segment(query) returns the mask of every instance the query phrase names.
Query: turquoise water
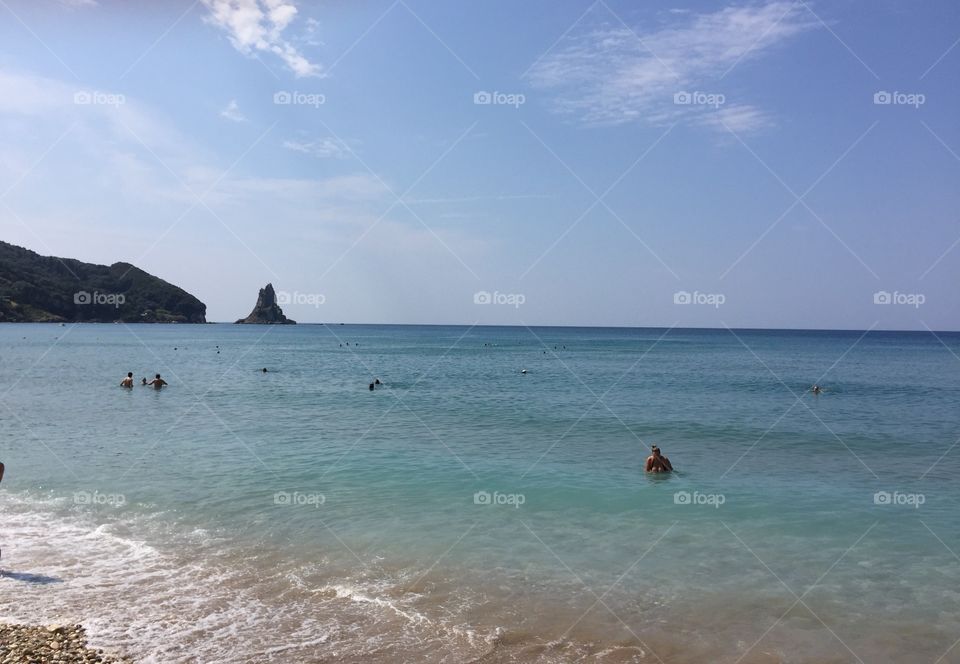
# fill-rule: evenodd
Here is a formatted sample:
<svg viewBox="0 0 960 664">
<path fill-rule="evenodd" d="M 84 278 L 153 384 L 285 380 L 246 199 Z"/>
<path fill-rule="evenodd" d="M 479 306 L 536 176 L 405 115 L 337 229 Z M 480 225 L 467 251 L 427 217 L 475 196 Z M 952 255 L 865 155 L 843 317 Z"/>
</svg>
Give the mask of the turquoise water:
<svg viewBox="0 0 960 664">
<path fill-rule="evenodd" d="M 4 325 L 0 327 L 0 457 L 7 469 L 0 492 L 2 564 L 0 619 L 84 622 L 95 644 L 127 652 L 144 661 L 480 661 L 849 662 L 960 661 L 958 599 L 960 536 L 960 444 L 960 334 L 488 327 Z M 644 476 L 643 461 L 655 441 L 679 470 L 672 476 Z M 171 385 L 162 391 L 116 386 L 128 370 L 138 378 L 160 372 Z M 806 392 L 815 381 L 828 389 L 820 396 Z"/>
</svg>

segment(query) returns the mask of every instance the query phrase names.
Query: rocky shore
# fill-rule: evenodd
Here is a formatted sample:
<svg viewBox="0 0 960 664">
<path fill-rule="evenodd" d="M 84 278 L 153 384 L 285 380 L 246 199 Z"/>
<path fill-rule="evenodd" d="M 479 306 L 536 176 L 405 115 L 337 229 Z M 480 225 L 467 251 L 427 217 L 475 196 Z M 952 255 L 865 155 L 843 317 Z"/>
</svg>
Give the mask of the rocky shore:
<svg viewBox="0 0 960 664">
<path fill-rule="evenodd" d="M 69 626 L 51 625 L 46 627 L 8 624 L 0 624 L 0 664 L 45 664 L 49 663 L 72 664 L 129 664 L 132 660 L 107 655 L 101 650 L 95 650 L 87 647 L 85 631 L 81 625 Z"/>
</svg>

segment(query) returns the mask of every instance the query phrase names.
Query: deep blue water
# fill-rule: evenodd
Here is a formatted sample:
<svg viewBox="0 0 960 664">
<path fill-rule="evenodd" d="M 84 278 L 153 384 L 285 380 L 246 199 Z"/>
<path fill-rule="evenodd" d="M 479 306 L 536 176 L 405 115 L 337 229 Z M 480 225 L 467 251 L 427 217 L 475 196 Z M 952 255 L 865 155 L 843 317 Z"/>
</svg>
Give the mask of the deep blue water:
<svg viewBox="0 0 960 664">
<path fill-rule="evenodd" d="M 936 661 L 960 661 L 958 620 L 960 445 L 960 334 L 944 333 L 401 326 L 246 326 L 2 325 L 0 331 L 0 459 L 8 468 L 0 490 L 2 565 L 15 576 L 0 579 L 0 618 L 83 621 L 100 642 L 152 661 L 465 661 L 485 654 L 492 661 Z M 644 476 L 643 463 L 651 443 L 659 444 L 679 471 L 671 476 Z M 127 370 L 138 378 L 160 372 L 171 385 L 163 390 L 117 387 Z M 20 580 L 15 574 L 41 574 L 59 581 L 47 585 Z M 819 397 L 807 391 L 814 382 L 826 387 Z"/>
</svg>

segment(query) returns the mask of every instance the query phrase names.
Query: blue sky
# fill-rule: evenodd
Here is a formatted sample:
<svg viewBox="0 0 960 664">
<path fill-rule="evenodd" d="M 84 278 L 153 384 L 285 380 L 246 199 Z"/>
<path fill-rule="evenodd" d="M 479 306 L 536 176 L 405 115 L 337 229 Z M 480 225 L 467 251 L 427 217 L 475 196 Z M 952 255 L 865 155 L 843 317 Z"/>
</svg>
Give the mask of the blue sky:
<svg viewBox="0 0 960 664">
<path fill-rule="evenodd" d="M 952 2 L 837 1 L 671 2 L 562 1 L 461 3 L 259 0 L 135 3 L 86 0 L 3 0 L 0 7 L 0 214 L 3 239 L 37 251 L 102 263 L 126 260 L 183 287 L 207 303 L 209 320 L 232 320 L 248 314 L 258 289 L 270 280 L 285 298 L 287 315 L 304 322 L 356 322 L 921 329 L 960 329 L 960 125 L 960 6 Z"/>
</svg>

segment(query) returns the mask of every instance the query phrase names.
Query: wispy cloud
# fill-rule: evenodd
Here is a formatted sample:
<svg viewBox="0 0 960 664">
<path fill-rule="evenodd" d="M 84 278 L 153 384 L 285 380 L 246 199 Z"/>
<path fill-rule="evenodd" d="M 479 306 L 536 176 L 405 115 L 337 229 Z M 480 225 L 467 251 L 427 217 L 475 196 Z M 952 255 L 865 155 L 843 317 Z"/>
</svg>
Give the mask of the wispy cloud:
<svg viewBox="0 0 960 664">
<path fill-rule="evenodd" d="M 71 8 L 83 8 L 94 7 L 99 6 L 99 2 L 96 0 L 59 0 L 59 3 L 64 6 Z"/>
<path fill-rule="evenodd" d="M 648 32 L 627 27 L 601 5 L 591 13 L 608 12 L 603 20 L 586 21 L 579 31 L 574 31 L 529 70 L 526 76 L 534 87 L 555 92 L 554 109 L 594 126 L 639 122 L 663 124 L 684 120 L 708 126 L 723 127 L 723 122 L 744 132 L 771 124 L 768 113 L 741 100 L 726 99 L 720 103 L 677 103 L 673 95 L 696 91 L 717 95 L 723 93 L 725 76 L 748 61 L 759 59 L 791 37 L 820 25 L 800 1 L 792 0 L 773 0 L 764 3 L 732 6 L 710 13 L 677 13 L 675 24 Z"/>
<path fill-rule="evenodd" d="M 331 137 L 308 141 L 286 140 L 282 143 L 283 147 L 294 151 L 322 158 L 342 158 L 347 156 L 350 152 L 339 141 Z"/>
<path fill-rule="evenodd" d="M 234 122 L 245 122 L 247 119 L 240 110 L 237 100 L 231 100 L 225 108 L 220 112 L 220 116 Z"/>
<path fill-rule="evenodd" d="M 250 55 L 259 52 L 271 53 L 279 57 L 297 77 L 318 76 L 323 72 L 319 65 L 311 62 L 282 35 L 295 19 L 298 11 L 296 5 L 290 0 L 202 0 L 210 13 L 205 20 L 226 32 L 232 45 L 243 54 Z"/>
</svg>

